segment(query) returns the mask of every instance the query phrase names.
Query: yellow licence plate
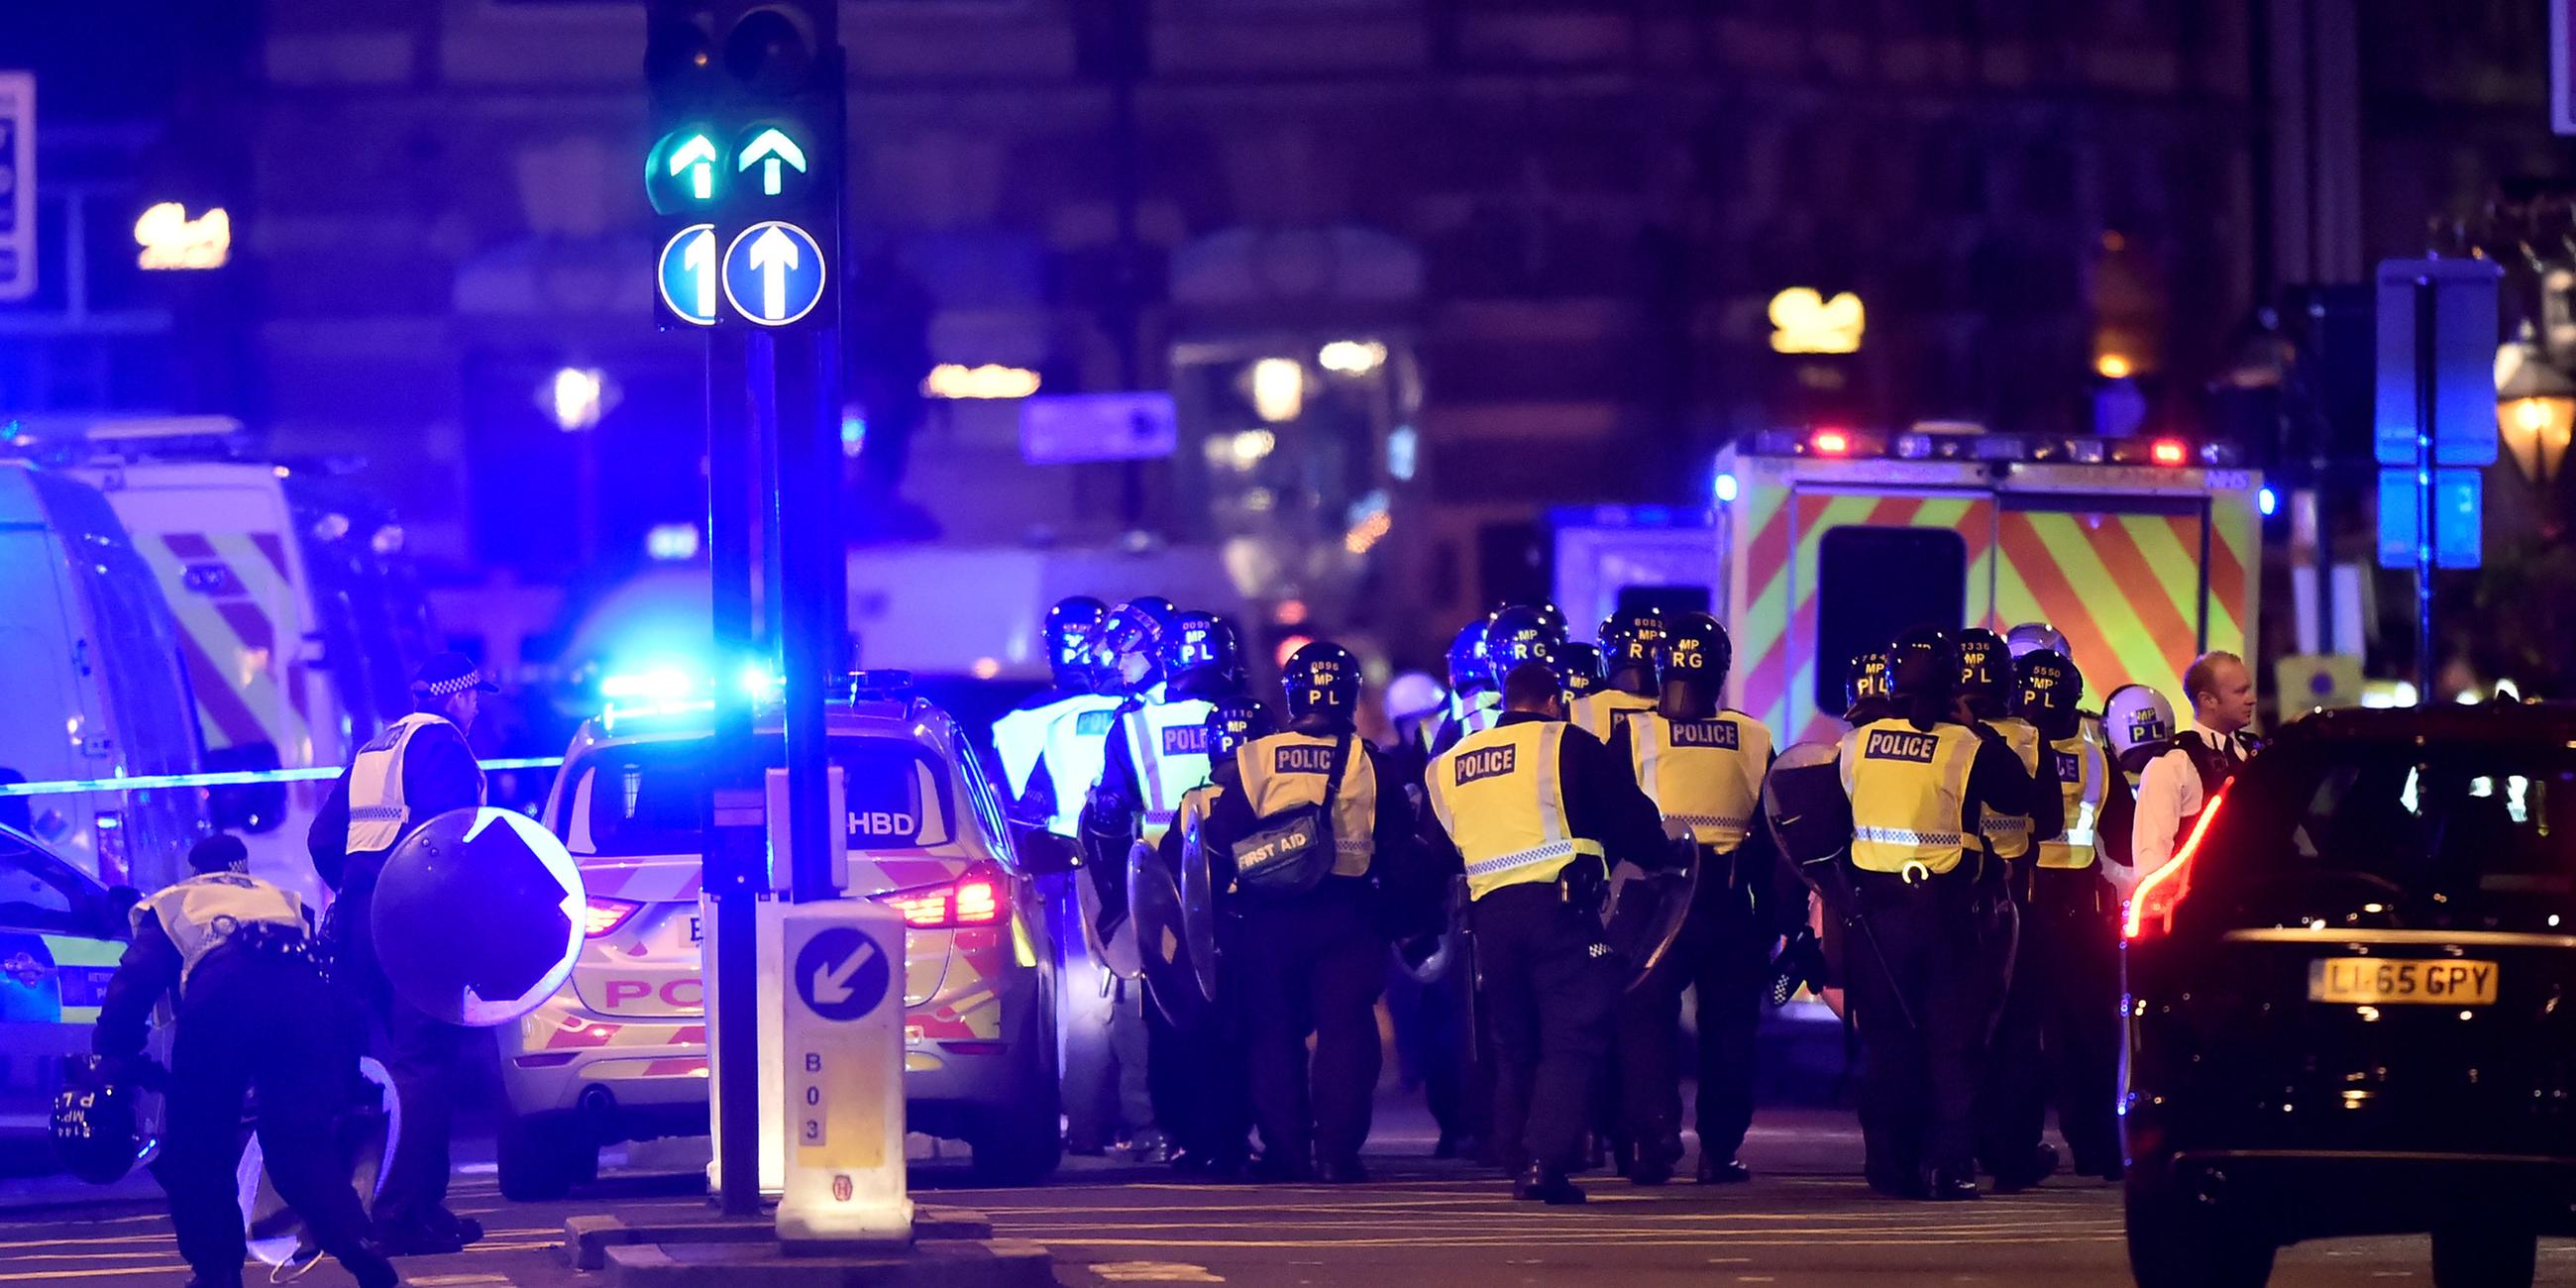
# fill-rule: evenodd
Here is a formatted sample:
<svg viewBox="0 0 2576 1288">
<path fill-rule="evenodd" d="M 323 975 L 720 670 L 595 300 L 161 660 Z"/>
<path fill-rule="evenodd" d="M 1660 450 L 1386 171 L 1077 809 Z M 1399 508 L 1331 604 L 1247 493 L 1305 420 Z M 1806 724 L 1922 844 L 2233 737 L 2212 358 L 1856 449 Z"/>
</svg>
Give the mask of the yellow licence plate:
<svg viewBox="0 0 2576 1288">
<path fill-rule="evenodd" d="M 2350 957 L 2317 960 L 2310 965 L 2309 997 L 2314 1002 L 2358 1004 L 2421 1004 L 2480 1006 L 2496 1002 L 2498 965 L 2489 961 L 2446 959 L 2435 960 Z"/>
</svg>

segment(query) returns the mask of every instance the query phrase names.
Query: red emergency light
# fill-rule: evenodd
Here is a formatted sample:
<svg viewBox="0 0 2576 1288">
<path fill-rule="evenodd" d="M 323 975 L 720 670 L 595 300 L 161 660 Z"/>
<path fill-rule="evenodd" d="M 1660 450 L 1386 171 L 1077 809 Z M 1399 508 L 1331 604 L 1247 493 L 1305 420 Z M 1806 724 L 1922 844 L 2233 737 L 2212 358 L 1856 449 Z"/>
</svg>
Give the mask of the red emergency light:
<svg viewBox="0 0 2576 1288">
<path fill-rule="evenodd" d="M 2150 450 L 2150 457 L 2155 465 L 2173 467 L 2184 465 L 2188 461 L 2189 451 L 2187 445 L 2179 439 L 2166 438 L 2153 441 Z"/>
<path fill-rule="evenodd" d="M 1815 431 L 1810 440 L 1810 447 L 1815 454 L 1825 456 L 1846 456 L 1852 451 L 1852 436 L 1842 429 L 1826 428 Z"/>
</svg>

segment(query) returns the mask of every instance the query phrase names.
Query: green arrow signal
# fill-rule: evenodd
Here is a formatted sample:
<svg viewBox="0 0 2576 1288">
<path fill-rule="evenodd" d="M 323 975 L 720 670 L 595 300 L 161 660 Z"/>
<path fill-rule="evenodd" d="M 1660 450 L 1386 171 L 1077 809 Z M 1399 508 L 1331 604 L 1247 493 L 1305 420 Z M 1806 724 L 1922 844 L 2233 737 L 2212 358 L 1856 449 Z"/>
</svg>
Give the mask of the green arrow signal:
<svg viewBox="0 0 2576 1288">
<path fill-rule="evenodd" d="M 715 147 L 705 135 L 695 135 L 675 151 L 668 162 L 668 173 L 675 178 L 694 165 L 691 183 L 695 198 L 701 202 L 712 198 L 712 168 L 717 156 Z"/>
<path fill-rule="evenodd" d="M 748 170 L 755 161 L 763 161 L 763 187 L 766 195 L 775 196 L 780 194 L 782 185 L 782 162 L 803 174 L 808 169 L 805 155 L 795 142 L 777 128 L 767 128 L 756 136 L 739 156 L 737 170 Z"/>
</svg>

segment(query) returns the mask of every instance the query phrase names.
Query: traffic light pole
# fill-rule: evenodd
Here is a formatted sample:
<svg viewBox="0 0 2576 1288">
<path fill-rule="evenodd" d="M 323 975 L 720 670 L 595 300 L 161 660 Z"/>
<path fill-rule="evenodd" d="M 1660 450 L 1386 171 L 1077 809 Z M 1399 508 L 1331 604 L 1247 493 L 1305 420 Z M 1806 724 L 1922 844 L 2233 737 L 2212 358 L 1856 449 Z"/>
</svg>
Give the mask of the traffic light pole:
<svg viewBox="0 0 2576 1288">
<path fill-rule="evenodd" d="M 830 868 L 829 748 L 825 724 L 825 686 L 839 671 L 831 600 L 847 593 L 843 557 L 832 520 L 841 459 L 838 440 L 837 329 L 817 327 L 754 339 L 774 352 L 776 401 L 774 530 L 781 571 L 786 755 L 793 894 L 797 903 L 839 897 Z"/>
<path fill-rule="evenodd" d="M 708 529 L 715 651 L 710 810 L 705 870 L 716 917 L 716 992 L 708 1007 L 717 1064 L 731 1070 L 758 1070 L 757 983 L 757 897 L 765 887 L 765 855 L 758 830 L 726 825 L 719 802 L 727 792 L 760 792 L 761 768 L 753 733 L 755 695 L 743 678 L 764 665 L 755 644 L 752 594 L 757 442 L 747 397 L 743 338 L 722 332 L 707 337 L 707 417 Z M 726 1216 L 752 1218 L 761 1214 L 758 1085 L 739 1078 L 727 1083 L 718 1105 L 720 1206 Z"/>
</svg>

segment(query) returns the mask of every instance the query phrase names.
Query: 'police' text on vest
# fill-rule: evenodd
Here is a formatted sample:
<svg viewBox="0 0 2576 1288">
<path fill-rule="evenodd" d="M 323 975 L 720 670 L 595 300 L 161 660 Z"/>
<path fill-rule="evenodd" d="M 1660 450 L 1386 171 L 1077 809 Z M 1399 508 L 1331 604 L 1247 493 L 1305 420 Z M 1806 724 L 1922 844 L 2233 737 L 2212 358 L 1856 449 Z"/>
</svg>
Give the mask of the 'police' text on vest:
<svg viewBox="0 0 2576 1288">
<path fill-rule="evenodd" d="M 1517 746 L 1504 745 L 1465 752 L 1455 757 L 1455 785 L 1461 786 L 1483 779 L 1513 773 L 1516 767 Z"/>
<path fill-rule="evenodd" d="M 1670 722 L 1671 744 L 1676 747 L 1710 748 L 1734 750 L 1739 748 L 1737 725 L 1731 720 L 1688 720 Z"/>
<path fill-rule="evenodd" d="M 2064 784 L 2074 784 L 2080 782 L 2082 777 L 2081 757 L 2075 753 L 2057 752 L 2055 756 L 2059 781 Z"/>
<path fill-rule="evenodd" d="M 1328 746 L 1306 745 L 1288 745 L 1275 748 L 1274 773 L 1292 773 L 1325 774 L 1330 772 L 1330 763 L 1334 748 Z"/>
<path fill-rule="evenodd" d="M 1207 752 L 1206 729 L 1202 724 L 1168 728 L 1162 731 L 1162 752 L 1166 755 L 1201 755 Z"/>
<path fill-rule="evenodd" d="M 1076 732 L 1079 737 L 1102 737 L 1107 734 L 1114 720 L 1115 713 L 1110 708 L 1080 712 L 1076 720 Z"/>
<path fill-rule="evenodd" d="M 1934 734 L 1910 731 L 1875 730 L 1869 733 L 1863 754 L 1866 759 L 1897 760 L 1929 764 L 1933 759 L 1938 740 Z"/>
</svg>

